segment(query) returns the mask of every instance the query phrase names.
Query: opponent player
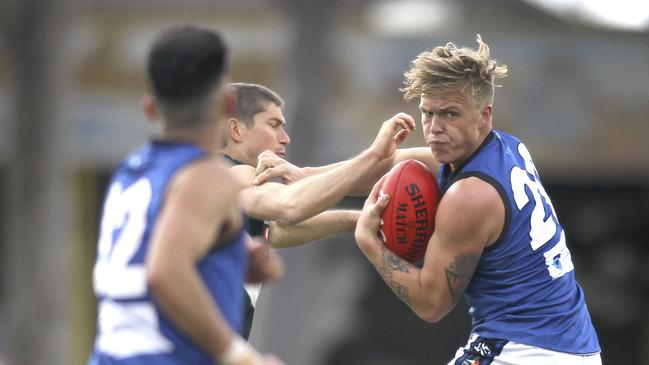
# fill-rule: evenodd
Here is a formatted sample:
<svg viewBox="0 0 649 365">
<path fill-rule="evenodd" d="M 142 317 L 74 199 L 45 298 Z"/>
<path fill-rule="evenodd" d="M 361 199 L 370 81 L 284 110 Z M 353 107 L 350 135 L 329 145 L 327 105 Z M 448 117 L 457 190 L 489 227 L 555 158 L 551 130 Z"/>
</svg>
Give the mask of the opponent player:
<svg viewBox="0 0 649 365">
<path fill-rule="evenodd" d="M 300 169 L 283 160 L 290 138 L 285 130 L 285 119 L 283 115 L 283 100 L 273 91 L 261 85 L 242 83 L 234 83 L 229 86 L 237 98 L 237 106 L 228 121 L 228 139 L 223 152 L 235 165 L 230 170 L 248 187 L 243 189 L 240 196 L 246 214 L 250 217 L 248 227 L 250 235 L 263 235 L 264 221 L 270 222 L 265 234 L 272 247 L 292 247 L 345 232 L 354 230 L 359 211 L 337 210 L 325 211 L 340 201 L 346 194 L 367 193 L 376 180 L 394 164 L 406 158 L 420 158 L 436 166 L 427 148 L 395 149 L 414 126 L 414 120 L 403 120 L 401 113 L 385 122 L 372 146 L 351 160 L 323 167 Z M 246 311 L 247 317 L 244 336 L 248 336 L 259 288 L 247 286 L 251 299 Z M 287 185 L 266 181 L 274 177 L 280 177 L 293 184 Z"/>
<path fill-rule="evenodd" d="M 348 211 L 330 211 L 320 217 L 316 224 L 312 221 L 307 232 L 305 219 L 312 217 L 336 204 L 346 195 L 366 195 L 377 180 L 398 162 L 408 159 L 417 159 L 428 165 L 431 170 L 436 171 L 439 165 L 432 157 L 427 148 L 395 149 L 403 139 L 414 124 L 409 116 L 405 124 L 401 112 L 384 123 L 373 145 L 367 150 L 350 160 L 319 167 L 308 167 L 300 168 L 291 164 L 284 159 L 290 138 L 285 130 L 284 103 L 280 96 L 268 88 L 257 84 L 235 83 L 229 85 L 237 97 L 237 106 L 228 122 L 228 138 L 223 154 L 236 165 L 231 169 L 248 188 L 241 192 L 245 212 L 253 218 L 253 231 L 261 232 L 262 220 L 268 221 L 272 226 L 269 242 L 273 247 L 292 247 L 354 229 L 358 212 Z M 380 148 L 390 149 L 380 158 L 370 162 L 367 155 Z M 290 186 L 272 182 L 277 177 Z M 275 239 L 279 234 L 284 240 Z"/>
<path fill-rule="evenodd" d="M 514 136 L 492 129 L 494 80 L 506 76 L 507 68 L 491 59 L 488 47 L 478 35 L 479 49 L 457 48 L 452 42 L 420 54 L 405 75 L 404 97 L 408 100 L 419 98 L 425 138 L 435 159 L 442 164 L 438 179 L 443 193 L 436 216 L 436 229 L 430 240 L 422 268 L 415 267 L 389 251 L 377 236 L 380 215 L 389 200 L 388 196 L 380 196 L 378 183 L 365 203 L 355 234 L 359 246 L 392 290 L 425 321 L 435 322 L 444 317 L 465 294 L 474 324 L 467 346 L 459 349 L 450 364 L 535 364 L 601 364 L 598 340 L 585 304 L 583 291 L 575 280 L 574 269 L 564 233 L 526 146 Z"/>
<path fill-rule="evenodd" d="M 159 120 L 162 132 L 160 137 L 149 142 L 126 158 L 113 177 L 104 203 L 97 259 L 94 270 L 94 283 L 99 305 L 98 331 L 93 353 L 89 361 L 90 365 L 119 364 L 127 365 L 162 364 L 224 365 L 283 364 L 278 358 L 261 355 L 237 334 L 242 325 L 243 294 L 241 288 L 246 277 L 247 252 L 241 214 L 235 202 L 241 187 L 218 155 L 226 115 L 233 107 L 233 97 L 226 90 L 227 51 L 218 33 L 201 27 L 182 26 L 169 29 L 157 38 L 148 56 L 147 71 L 153 97 L 145 101 L 145 110 L 151 118 Z M 252 267 L 248 274 L 259 279 L 271 278 L 276 275 L 266 267 Z"/>
</svg>

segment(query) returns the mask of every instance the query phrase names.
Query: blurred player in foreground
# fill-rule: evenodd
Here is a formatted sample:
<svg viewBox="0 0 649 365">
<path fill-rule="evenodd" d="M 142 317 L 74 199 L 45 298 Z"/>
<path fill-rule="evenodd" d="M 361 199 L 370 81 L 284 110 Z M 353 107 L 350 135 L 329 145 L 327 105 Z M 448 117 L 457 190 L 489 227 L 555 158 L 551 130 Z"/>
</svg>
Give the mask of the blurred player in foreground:
<svg viewBox="0 0 649 365">
<path fill-rule="evenodd" d="M 208 29 L 191 26 L 179 26 L 165 31 L 156 40 L 148 56 L 147 69 L 152 98 L 144 99 L 145 111 L 150 118 L 158 120 L 162 130 L 160 137 L 149 142 L 126 158 L 113 177 L 104 203 L 97 259 L 94 270 L 94 284 L 99 304 L 98 330 L 94 350 L 89 361 L 91 365 L 114 364 L 130 365 L 159 364 L 226 365 L 283 364 L 277 357 L 261 355 L 238 335 L 242 325 L 243 294 L 241 288 L 245 279 L 266 280 L 277 276 L 275 257 L 256 248 L 242 229 L 242 215 L 236 203 L 241 186 L 231 174 L 219 155 L 226 116 L 234 106 L 234 98 L 226 89 L 227 50 L 219 34 Z M 250 266 L 247 265 L 249 250 L 255 253 Z"/>
<path fill-rule="evenodd" d="M 413 61 L 402 90 L 407 101 L 419 97 L 424 135 L 434 157 L 441 165 L 438 179 L 443 195 L 437 211 L 435 232 L 430 240 L 422 268 L 415 267 L 389 251 L 377 236 L 380 216 L 390 197 L 379 195 L 380 182 L 376 185 L 365 203 L 355 234 L 359 246 L 396 295 L 424 320 L 434 323 L 447 315 L 464 294 L 473 320 L 472 332 L 467 345 L 459 349 L 450 364 L 535 364 L 601 364 L 599 343 L 584 301 L 583 291 L 575 280 L 574 270 L 564 233 L 525 145 L 514 136 L 492 129 L 494 80 L 506 76 L 507 68 L 490 58 L 488 47 L 478 35 L 479 49 L 457 48 L 452 42 L 421 54 Z"/>
<path fill-rule="evenodd" d="M 367 194 L 375 182 L 397 162 L 410 158 L 418 158 L 436 166 L 427 148 L 400 149 L 396 148 L 416 125 L 412 119 L 404 120 L 402 114 L 398 114 L 384 123 L 372 146 L 350 160 L 327 166 L 312 168 L 299 168 L 283 160 L 291 140 L 285 129 L 285 119 L 283 113 L 284 102 L 275 92 L 262 85 L 243 83 L 233 83 L 230 87 L 237 99 L 237 106 L 229 118 L 227 128 L 227 143 L 222 153 L 235 164 L 231 170 L 245 186 L 240 195 L 244 211 L 249 217 L 248 231 L 252 235 L 264 235 L 271 246 L 277 248 L 293 247 L 353 230 L 360 212 L 348 210 L 327 210 L 335 205 L 346 195 Z M 250 297 L 243 335 L 248 337 L 259 290 L 258 286 L 247 286 Z M 267 181 L 276 177 L 282 179 L 286 184 Z"/>
</svg>

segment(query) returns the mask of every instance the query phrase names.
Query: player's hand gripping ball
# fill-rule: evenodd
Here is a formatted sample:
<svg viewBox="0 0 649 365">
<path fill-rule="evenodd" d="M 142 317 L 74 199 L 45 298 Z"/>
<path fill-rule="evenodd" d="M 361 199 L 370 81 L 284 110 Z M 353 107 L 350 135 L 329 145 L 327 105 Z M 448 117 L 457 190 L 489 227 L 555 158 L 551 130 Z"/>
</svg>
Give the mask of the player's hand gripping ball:
<svg viewBox="0 0 649 365">
<path fill-rule="evenodd" d="M 406 160 L 395 165 L 385 176 L 380 189 L 381 194 L 386 194 L 390 196 L 389 202 L 381 216 L 382 222 L 379 228 L 383 237 L 386 247 L 405 260 L 414 263 L 420 261 L 424 256 L 428 242 L 434 231 L 435 216 L 440 197 L 440 190 L 434 176 L 423 163 L 415 160 Z"/>
</svg>

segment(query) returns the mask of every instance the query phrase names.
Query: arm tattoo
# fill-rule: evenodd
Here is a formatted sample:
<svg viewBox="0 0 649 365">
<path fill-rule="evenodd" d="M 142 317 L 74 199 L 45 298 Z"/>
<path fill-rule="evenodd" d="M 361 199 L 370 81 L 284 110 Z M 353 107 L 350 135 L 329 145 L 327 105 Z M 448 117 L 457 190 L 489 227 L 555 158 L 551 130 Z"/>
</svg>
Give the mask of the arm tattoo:
<svg viewBox="0 0 649 365">
<path fill-rule="evenodd" d="M 404 285 L 398 282 L 393 279 L 393 271 L 399 271 L 405 273 L 410 273 L 410 268 L 414 266 L 410 264 L 396 255 L 385 247 L 383 246 L 381 256 L 381 263 L 376 267 L 379 273 L 384 279 L 387 284 L 400 299 L 410 306 L 410 300 L 407 286 Z"/>
<path fill-rule="evenodd" d="M 449 266 L 445 269 L 445 273 L 449 290 L 453 304 L 456 304 L 459 300 L 462 293 L 471 279 L 474 271 L 482 254 L 478 252 L 471 253 L 459 254 Z"/>
</svg>

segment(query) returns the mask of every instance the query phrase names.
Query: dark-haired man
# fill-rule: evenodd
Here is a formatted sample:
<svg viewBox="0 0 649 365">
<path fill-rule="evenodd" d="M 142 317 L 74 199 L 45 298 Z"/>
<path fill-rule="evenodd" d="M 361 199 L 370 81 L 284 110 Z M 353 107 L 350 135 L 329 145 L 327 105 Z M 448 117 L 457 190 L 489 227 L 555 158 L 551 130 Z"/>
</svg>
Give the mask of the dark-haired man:
<svg viewBox="0 0 649 365">
<path fill-rule="evenodd" d="M 285 129 L 286 124 L 283 112 L 284 103 L 280 96 L 266 87 L 258 84 L 236 83 L 229 86 L 238 101 L 227 123 L 227 143 L 222 153 L 236 165 L 230 169 L 244 185 L 241 195 L 241 202 L 245 212 L 250 217 L 275 223 L 279 229 L 293 230 L 297 224 L 302 223 L 337 204 L 345 195 L 360 195 L 367 194 L 375 182 L 395 164 L 406 159 L 419 159 L 435 171 L 438 166 L 426 148 L 396 149 L 414 128 L 415 123 L 403 113 L 399 113 L 383 123 L 372 145 L 354 158 L 326 166 L 299 168 L 290 164 L 284 159 L 290 139 Z M 274 240 L 272 228 L 268 239 L 272 247 L 291 247 L 348 230 L 329 226 L 322 220 L 302 239 L 295 237 L 289 243 Z M 355 226 L 356 213 L 344 219 L 352 222 L 351 229 Z M 290 185 L 273 182 L 273 178 L 281 178 Z M 337 216 L 332 222 L 343 217 Z M 288 239 L 288 231 L 283 236 Z"/>
<path fill-rule="evenodd" d="M 275 274 L 266 267 L 253 266 L 247 273 L 248 248 L 247 237 L 242 228 L 242 216 L 236 203 L 241 186 L 217 153 L 221 145 L 225 116 L 232 111 L 234 100 L 226 87 L 227 49 L 218 33 L 201 27 L 181 26 L 169 29 L 158 36 L 149 54 L 147 68 L 151 97 L 145 101 L 145 111 L 150 118 L 159 121 L 162 134 L 127 157 L 113 176 L 104 202 L 97 258 L 94 269 L 94 285 L 99 307 L 98 332 L 89 365 L 140 365 L 149 364 L 182 365 L 214 365 L 283 364 L 278 358 L 261 355 L 238 335 L 242 325 L 243 294 L 241 288 L 247 275 L 266 280 Z M 254 263 L 268 264 L 260 259 Z"/>
<path fill-rule="evenodd" d="M 293 247 L 353 230 L 359 215 L 359 211 L 345 210 L 327 210 L 339 202 L 346 195 L 357 195 L 367 193 L 375 181 L 397 162 L 410 158 L 426 161 L 433 170 L 436 166 L 427 148 L 396 149 L 400 143 L 414 127 L 414 121 L 404 119 L 402 114 L 397 114 L 383 124 L 372 146 L 350 160 L 316 168 L 297 168 L 284 160 L 290 139 L 285 129 L 286 122 L 283 113 L 284 102 L 275 92 L 260 84 L 235 83 L 229 85 L 238 101 L 227 123 L 227 143 L 222 152 L 236 165 L 230 169 L 244 186 L 240 198 L 245 212 L 249 217 L 248 229 L 251 235 L 264 235 L 271 246 L 277 248 Z M 255 302 L 259 287 L 248 287 L 252 302 L 247 307 L 244 336 L 249 334 Z M 270 181 L 274 176 L 292 184 L 287 185 Z M 264 221 L 269 223 L 264 229 Z"/>
</svg>

